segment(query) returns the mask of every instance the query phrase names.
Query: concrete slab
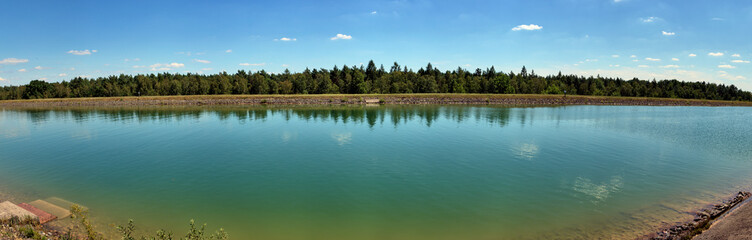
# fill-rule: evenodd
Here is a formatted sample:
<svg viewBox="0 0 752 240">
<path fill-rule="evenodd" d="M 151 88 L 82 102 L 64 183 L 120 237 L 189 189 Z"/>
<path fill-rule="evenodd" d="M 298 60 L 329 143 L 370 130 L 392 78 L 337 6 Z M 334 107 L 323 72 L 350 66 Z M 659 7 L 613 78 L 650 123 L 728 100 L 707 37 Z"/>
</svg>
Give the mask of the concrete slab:
<svg viewBox="0 0 752 240">
<path fill-rule="evenodd" d="M 82 208 L 82 210 L 88 210 L 88 208 L 80 204 L 77 204 L 58 197 L 49 197 L 51 198 L 43 199 L 47 202 L 55 205 L 65 209 L 70 210 L 73 205 L 75 204 Z"/>
<path fill-rule="evenodd" d="M 71 215 L 70 211 L 61 207 L 50 203 L 44 200 L 36 200 L 31 202 L 30 201 L 29 205 L 51 214 L 55 216 L 59 219 L 61 219 L 67 217 Z"/>
<path fill-rule="evenodd" d="M 41 224 L 43 224 L 53 220 L 57 218 L 57 217 L 51 214 L 37 208 L 27 203 L 21 203 L 16 205 L 38 216 L 40 225 Z"/>
<path fill-rule="evenodd" d="M 9 201 L 4 202 L 0 203 L 0 221 L 6 221 L 14 217 L 18 217 L 21 221 L 31 218 L 38 221 L 38 217 L 32 213 L 24 209 Z"/>
</svg>

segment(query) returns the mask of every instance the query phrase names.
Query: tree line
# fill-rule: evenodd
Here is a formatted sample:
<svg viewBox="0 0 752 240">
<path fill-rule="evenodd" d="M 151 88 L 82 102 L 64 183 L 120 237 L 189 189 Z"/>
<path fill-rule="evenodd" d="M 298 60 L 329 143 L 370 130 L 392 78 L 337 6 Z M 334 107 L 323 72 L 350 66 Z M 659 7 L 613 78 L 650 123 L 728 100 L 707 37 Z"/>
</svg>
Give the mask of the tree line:
<svg viewBox="0 0 752 240">
<path fill-rule="evenodd" d="M 540 76 L 522 66 L 520 73 L 496 71 L 493 66 L 484 70 L 479 68 L 472 71 L 460 68 L 450 71 L 441 71 L 430 64 L 415 71 L 395 62 L 388 70 L 382 65 L 378 68 L 372 60 L 365 66 L 335 66 L 331 69 L 308 69 L 298 73 L 291 73 L 288 69 L 281 73 L 269 73 L 264 71 L 248 72 L 241 70 L 233 74 L 223 72 L 209 75 L 189 73 L 169 73 L 126 75 L 92 78 L 77 77 L 67 81 L 49 83 L 41 80 L 34 80 L 25 85 L 0 87 L 0 100 L 21 99 L 95 97 L 188 95 L 243 94 L 368 94 L 413 93 L 484 93 L 507 94 L 565 94 L 608 96 L 676 98 L 745 101 L 752 101 L 752 93 L 737 88 L 737 86 L 703 82 L 687 82 L 675 80 L 640 80 L 636 78 L 630 80 L 597 76 L 562 75 L 560 71 L 557 75 Z"/>
</svg>

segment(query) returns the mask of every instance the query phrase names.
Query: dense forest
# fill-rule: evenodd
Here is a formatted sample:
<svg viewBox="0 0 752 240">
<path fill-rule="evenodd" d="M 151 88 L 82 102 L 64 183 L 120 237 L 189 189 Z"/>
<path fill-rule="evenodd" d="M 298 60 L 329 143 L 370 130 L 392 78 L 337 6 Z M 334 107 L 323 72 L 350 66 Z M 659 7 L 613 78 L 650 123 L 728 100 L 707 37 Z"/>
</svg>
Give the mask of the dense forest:
<svg viewBox="0 0 752 240">
<path fill-rule="evenodd" d="M 512 94 L 564 94 L 612 96 L 678 98 L 747 101 L 752 101 L 752 93 L 740 90 L 736 86 L 702 82 L 686 82 L 674 80 L 649 81 L 636 79 L 624 80 L 619 78 L 589 77 L 562 74 L 543 76 L 530 72 L 523 66 L 520 73 L 496 71 L 493 66 L 484 70 L 478 68 L 474 72 L 459 68 L 452 71 L 441 71 L 430 64 L 415 71 L 395 62 L 387 71 L 382 64 L 379 68 L 371 60 L 367 66 L 337 67 L 330 69 L 308 69 L 299 73 L 292 73 L 288 70 L 278 74 L 272 74 L 264 71 L 248 72 L 241 70 L 234 74 L 222 73 L 206 75 L 188 73 L 184 74 L 161 73 L 155 74 L 124 75 L 94 78 L 84 78 L 78 77 L 68 81 L 50 83 L 34 79 L 28 85 L 0 87 L 0 100 L 17 99 L 96 97 L 183 95 L 230 94 L 362 94 L 377 93 L 381 94 L 396 93 L 489 93 Z"/>
</svg>

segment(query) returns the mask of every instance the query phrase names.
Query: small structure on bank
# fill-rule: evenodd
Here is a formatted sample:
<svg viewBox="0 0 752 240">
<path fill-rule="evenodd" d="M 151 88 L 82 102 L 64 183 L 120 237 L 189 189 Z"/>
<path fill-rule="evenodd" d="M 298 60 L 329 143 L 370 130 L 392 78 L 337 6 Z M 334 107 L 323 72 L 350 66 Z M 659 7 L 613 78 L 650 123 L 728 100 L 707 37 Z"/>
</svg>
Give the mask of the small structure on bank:
<svg viewBox="0 0 752 240">
<path fill-rule="evenodd" d="M 56 197 L 52 197 L 43 200 L 41 199 L 26 203 L 15 204 L 9 201 L 0 202 L 0 221 L 10 221 L 14 218 L 21 221 L 31 220 L 36 221 L 42 224 L 49 222 L 56 219 L 61 219 L 71 215 L 70 209 L 75 203 Z M 82 209 L 87 210 L 83 206 Z"/>
</svg>

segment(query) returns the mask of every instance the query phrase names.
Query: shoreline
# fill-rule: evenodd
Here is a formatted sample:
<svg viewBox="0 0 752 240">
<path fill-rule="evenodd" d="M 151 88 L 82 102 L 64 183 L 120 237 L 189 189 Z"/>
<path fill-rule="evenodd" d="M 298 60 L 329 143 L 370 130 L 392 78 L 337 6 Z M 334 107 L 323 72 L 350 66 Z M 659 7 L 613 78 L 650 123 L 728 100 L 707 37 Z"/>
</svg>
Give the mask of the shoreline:
<svg viewBox="0 0 752 240">
<path fill-rule="evenodd" d="M 715 231 L 714 227 L 716 223 L 724 220 L 726 216 L 738 209 L 743 207 L 750 208 L 749 201 L 752 193 L 740 191 L 729 198 L 719 203 L 712 204 L 698 211 L 694 212 L 695 217 L 691 220 L 664 227 L 653 233 L 644 236 L 638 239 L 662 240 L 681 239 L 690 239 L 701 236 L 708 231 Z"/>
<path fill-rule="evenodd" d="M 214 105 L 375 105 L 379 104 L 396 105 L 415 105 L 436 104 L 459 105 L 490 105 L 513 106 L 550 106 L 573 105 L 605 105 L 628 106 L 745 106 L 752 107 L 752 102 L 690 99 L 623 97 L 584 96 L 576 95 L 535 95 L 519 94 L 515 95 L 499 94 L 370 94 L 352 95 L 335 94 L 331 95 L 212 95 L 166 96 L 120 97 L 43 99 L 21 100 L 0 100 L 0 106 L 11 107 L 39 107 L 96 106 L 162 106 L 166 105 L 177 106 L 182 105 L 191 106 Z"/>
</svg>

